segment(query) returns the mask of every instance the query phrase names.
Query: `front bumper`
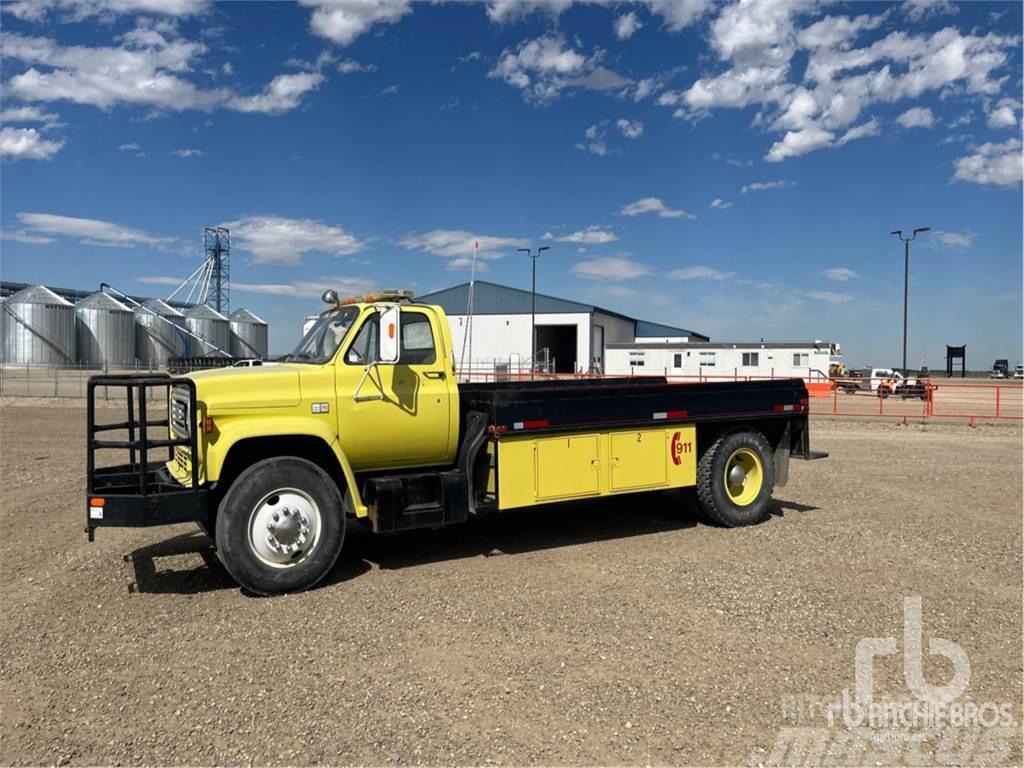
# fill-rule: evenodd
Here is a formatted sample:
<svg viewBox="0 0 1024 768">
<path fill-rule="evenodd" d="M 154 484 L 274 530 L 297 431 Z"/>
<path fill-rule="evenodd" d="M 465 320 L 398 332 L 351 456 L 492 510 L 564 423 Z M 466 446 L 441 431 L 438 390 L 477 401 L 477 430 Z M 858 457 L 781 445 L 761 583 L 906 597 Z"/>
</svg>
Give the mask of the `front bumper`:
<svg viewBox="0 0 1024 768">
<path fill-rule="evenodd" d="M 195 384 L 192 380 L 157 374 L 92 376 L 88 384 L 87 419 L 86 530 L 91 542 L 96 528 L 105 526 L 144 527 L 193 521 L 206 523 L 210 518 L 210 492 L 199 483 L 197 434 L 198 422 Z M 95 397 L 98 387 L 123 389 L 128 420 L 118 422 L 96 422 Z M 128 464 L 97 467 L 97 452 L 107 450 L 127 452 Z M 168 398 L 168 415 L 148 415 L 150 390 L 162 391 Z M 177 429 L 171 428 L 176 403 L 186 409 L 178 415 Z M 110 439 L 100 436 L 109 432 L 127 433 L 126 438 Z M 175 450 L 184 451 L 183 461 L 176 461 Z M 167 460 L 153 460 L 161 454 L 165 455 Z M 159 430 L 159 436 L 149 434 L 151 430 Z M 187 435 L 182 437 L 174 433 L 182 431 Z M 172 387 L 176 395 L 171 400 Z"/>
<path fill-rule="evenodd" d="M 140 492 L 140 473 L 138 467 L 124 465 L 94 470 L 92 490 L 87 499 L 88 528 L 107 526 L 142 527 L 188 522 L 204 522 L 209 520 L 209 491 L 205 488 L 184 488 L 171 474 L 164 463 L 150 464 L 145 471 L 145 493 Z"/>
</svg>

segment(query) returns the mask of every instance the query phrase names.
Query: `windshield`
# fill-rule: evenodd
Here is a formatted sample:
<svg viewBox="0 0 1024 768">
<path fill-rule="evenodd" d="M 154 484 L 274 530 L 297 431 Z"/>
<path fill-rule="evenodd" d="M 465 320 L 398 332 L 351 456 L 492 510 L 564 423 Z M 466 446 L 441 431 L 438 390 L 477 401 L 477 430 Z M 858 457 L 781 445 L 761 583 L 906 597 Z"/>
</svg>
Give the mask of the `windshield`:
<svg viewBox="0 0 1024 768">
<path fill-rule="evenodd" d="M 358 308 L 353 306 L 329 312 L 320 317 L 305 335 L 293 352 L 283 357 L 282 362 L 325 363 L 331 359 L 346 336 L 359 313 Z"/>
</svg>

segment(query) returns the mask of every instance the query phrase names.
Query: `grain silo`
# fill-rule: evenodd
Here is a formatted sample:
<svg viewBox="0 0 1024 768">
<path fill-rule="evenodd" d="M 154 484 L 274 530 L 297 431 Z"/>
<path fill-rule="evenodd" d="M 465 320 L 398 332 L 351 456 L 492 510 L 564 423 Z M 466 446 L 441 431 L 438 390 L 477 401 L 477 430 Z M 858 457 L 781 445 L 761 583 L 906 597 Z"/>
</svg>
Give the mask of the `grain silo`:
<svg viewBox="0 0 1024 768">
<path fill-rule="evenodd" d="M 86 365 L 125 367 L 133 365 L 136 357 L 135 316 L 129 308 L 106 293 L 96 292 L 76 303 L 74 307 L 77 329 L 77 351 L 79 360 Z"/>
<path fill-rule="evenodd" d="M 235 311 L 230 315 L 231 345 L 230 351 L 232 356 L 238 358 L 251 358 L 266 359 L 268 351 L 268 326 L 266 322 L 247 309 L 242 308 Z"/>
<path fill-rule="evenodd" d="M 33 285 L 6 298 L 0 308 L 3 315 L 2 358 L 6 363 L 37 365 L 66 365 L 75 363 L 75 317 L 73 305 L 42 285 Z"/>
<path fill-rule="evenodd" d="M 136 326 L 136 355 L 140 362 L 147 366 L 165 366 L 170 357 L 180 357 L 185 355 L 188 336 L 184 329 L 185 319 L 183 314 L 160 299 L 149 299 L 134 310 Z"/>
<path fill-rule="evenodd" d="M 189 337 L 191 348 L 189 356 L 221 356 L 229 354 L 231 339 L 229 322 L 226 317 L 210 307 L 205 305 L 197 305 L 188 309 L 185 313 L 185 324 L 188 329 L 202 340 Z"/>
</svg>

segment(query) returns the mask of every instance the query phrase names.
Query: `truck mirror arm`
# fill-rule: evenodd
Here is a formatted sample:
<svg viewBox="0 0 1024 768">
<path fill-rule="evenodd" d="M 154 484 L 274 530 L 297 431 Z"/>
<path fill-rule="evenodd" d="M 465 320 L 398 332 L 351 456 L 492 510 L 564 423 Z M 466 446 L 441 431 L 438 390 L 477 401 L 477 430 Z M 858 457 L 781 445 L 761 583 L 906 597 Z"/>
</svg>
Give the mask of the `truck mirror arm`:
<svg viewBox="0 0 1024 768">
<path fill-rule="evenodd" d="M 375 361 L 365 366 L 363 375 L 353 393 L 353 400 L 356 402 L 375 401 L 387 399 L 384 393 L 383 386 L 378 372 L 377 379 L 370 375 L 371 371 L 376 369 L 379 363 Z M 380 394 L 372 395 L 360 395 L 360 392 L 367 379 L 371 380 L 377 388 Z"/>
</svg>

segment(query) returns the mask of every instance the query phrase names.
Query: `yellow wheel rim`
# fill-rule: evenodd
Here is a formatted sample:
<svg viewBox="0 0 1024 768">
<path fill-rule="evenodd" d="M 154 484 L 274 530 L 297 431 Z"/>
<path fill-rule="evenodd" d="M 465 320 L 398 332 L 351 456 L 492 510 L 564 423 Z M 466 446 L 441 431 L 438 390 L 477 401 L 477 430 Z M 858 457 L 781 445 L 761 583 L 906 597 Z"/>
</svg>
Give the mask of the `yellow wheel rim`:
<svg viewBox="0 0 1024 768">
<path fill-rule="evenodd" d="M 738 506 L 746 506 L 752 503 L 759 495 L 762 488 L 764 475 L 761 459 L 753 449 L 744 447 L 736 450 L 730 455 L 726 463 L 723 477 L 725 489 L 731 502 Z"/>
</svg>

